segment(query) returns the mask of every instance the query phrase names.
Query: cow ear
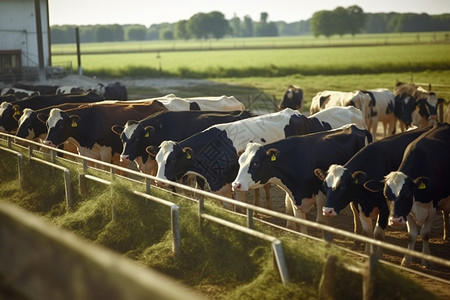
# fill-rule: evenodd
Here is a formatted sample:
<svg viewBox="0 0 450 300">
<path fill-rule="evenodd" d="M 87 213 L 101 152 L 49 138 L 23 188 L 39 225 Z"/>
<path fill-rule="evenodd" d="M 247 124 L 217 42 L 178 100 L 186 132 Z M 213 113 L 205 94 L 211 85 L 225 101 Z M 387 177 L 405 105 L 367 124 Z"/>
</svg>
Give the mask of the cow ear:
<svg viewBox="0 0 450 300">
<path fill-rule="evenodd" d="M 355 171 L 352 175 L 352 177 L 354 181 L 355 184 L 360 184 L 366 181 L 367 179 L 367 174 L 365 172 L 361 171 Z"/>
<path fill-rule="evenodd" d="M 144 128 L 145 132 L 144 137 L 149 138 L 147 137 L 151 137 L 149 136 L 154 133 L 155 129 L 155 128 L 151 126 L 148 126 Z"/>
<path fill-rule="evenodd" d="M 158 152 L 158 148 L 152 145 L 153 146 L 150 146 L 146 147 L 146 151 L 150 156 L 154 158 L 157 154 Z"/>
<path fill-rule="evenodd" d="M 193 149 L 189 147 L 185 147 L 184 149 L 183 147 L 183 152 L 186 153 L 186 159 L 191 159 L 193 154 Z"/>
<path fill-rule="evenodd" d="M 74 128 L 78 127 L 78 122 L 79 122 L 81 118 L 77 115 L 71 115 L 70 117 L 71 123 L 71 127 Z"/>
<path fill-rule="evenodd" d="M 314 171 L 314 173 L 316 176 L 317 177 L 322 181 L 324 181 L 326 177 L 326 175 L 327 175 L 325 171 L 319 168 L 316 168 Z"/>
<path fill-rule="evenodd" d="M 431 181 L 431 179 L 427 177 L 417 177 L 414 181 L 416 188 L 420 190 L 423 190 L 428 188 Z"/>
<path fill-rule="evenodd" d="M 18 105 L 14 105 L 13 107 L 14 113 L 13 112 L 13 117 L 16 121 L 20 119 L 22 113 L 19 106 Z"/>
<path fill-rule="evenodd" d="M 365 189 L 371 192 L 378 192 L 382 190 L 383 190 L 384 186 L 384 182 L 379 181 L 375 180 L 367 180 L 363 185 Z"/>
<path fill-rule="evenodd" d="M 270 148 L 266 153 L 270 161 L 272 162 L 276 161 L 279 155 L 279 150 L 278 150 L 274 148 Z"/>
<path fill-rule="evenodd" d="M 122 133 L 124 128 L 122 126 L 118 125 L 113 125 L 111 128 L 112 132 L 120 136 Z"/>
<path fill-rule="evenodd" d="M 45 124 L 49 116 L 48 114 L 41 113 L 37 114 L 37 116 L 38 120 Z"/>
</svg>

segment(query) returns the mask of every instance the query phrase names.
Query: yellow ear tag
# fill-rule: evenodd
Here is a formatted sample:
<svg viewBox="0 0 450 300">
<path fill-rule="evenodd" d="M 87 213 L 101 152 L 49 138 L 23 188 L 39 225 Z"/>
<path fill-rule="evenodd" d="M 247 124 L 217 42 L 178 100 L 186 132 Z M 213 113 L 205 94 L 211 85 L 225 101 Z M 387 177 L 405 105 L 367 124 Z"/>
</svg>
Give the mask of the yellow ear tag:
<svg viewBox="0 0 450 300">
<path fill-rule="evenodd" d="M 75 119 L 73 119 L 71 125 L 71 127 L 75 128 L 76 126 L 77 128 L 77 123 Z"/>
<path fill-rule="evenodd" d="M 418 189 L 426 189 L 426 185 L 422 182 L 421 182 L 418 187 Z"/>
<path fill-rule="evenodd" d="M 187 154 L 186 157 L 187 159 L 191 159 L 191 156 L 189 152 L 185 153 Z"/>
<path fill-rule="evenodd" d="M 149 137 L 149 132 L 147 131 L 144 136 L 147 138 Z"/>
<path fill-rule="evenodd" d="M 276 161 L 276 157 L 275 154 L 272 154 L 271 159 L 271 161 Z"/>
<path fill-rule="evenodd" d="M 22 113 L 18 110 L 15 110 L 14 114 L 13 115 L 14 117 L 22 115 L 20 114 Z"/>
<path fill-rule="evenodd" d="M 355 179 L 354 183 L 357 184 L 359 183 L 359 180 L 357 179 Z"/>
</svg>

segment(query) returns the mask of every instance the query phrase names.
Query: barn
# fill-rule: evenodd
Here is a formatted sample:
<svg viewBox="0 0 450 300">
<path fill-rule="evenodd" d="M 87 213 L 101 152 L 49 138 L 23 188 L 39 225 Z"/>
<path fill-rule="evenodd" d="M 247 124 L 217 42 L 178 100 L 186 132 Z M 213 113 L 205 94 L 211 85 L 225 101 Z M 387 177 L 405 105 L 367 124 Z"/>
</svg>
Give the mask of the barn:
<svg viewBox="0 0 450 300">
<path fill-rule="evenodd" d="M 1 0 L 0 9 L 0 81 L 5 82 L 13 82 L 23 80 L 45 80 L 46 73 L 45 71 L 51 64 L 49 26 L 49 8 L 48 0 Z"/>
</svg>

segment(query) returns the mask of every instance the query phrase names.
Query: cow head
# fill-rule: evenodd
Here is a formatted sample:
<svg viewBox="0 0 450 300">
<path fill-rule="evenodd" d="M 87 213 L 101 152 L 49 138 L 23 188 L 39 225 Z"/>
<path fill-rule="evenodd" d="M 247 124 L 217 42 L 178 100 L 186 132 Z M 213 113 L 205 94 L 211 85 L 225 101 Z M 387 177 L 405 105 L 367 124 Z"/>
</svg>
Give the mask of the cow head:
<svg viewBox="0 0 450 300">
<path fill-rule="evenodd" d="M 279 154 L 278 150 L 272 148 L 266 151 L 261 144 L 255 143 L 249 143 L 239 159 L 239 169 L 238 174 L 232 185 L 233 191 L 248 191 L 248 189 L 255 189 L 267 183 L 272 176 L 266 172 L 272 165 L 276 163 Z"/>
<path fill-rule="evenodd" d="M 76 132 L 79 125 L 80 117 L 76 115 L 69 115 L 65 112 L 57 108 L 53 108 L 50 112 L 49 116 L 46 122 L 48 129 L 46 139 L 42 142 L 46 145 L 51 146 L 57 146 L 63 143 Z"/>
<path fill-rule="evenodd" d="M 362 187 L 367 177 L 365 173 L 361 171 L 356 171 L 351 173 L 343 166 L 334 164 L 329 167 L 327 172 L 320 169 L 315 169 L 314 173 L 319 179 L 323 181 L 323 188 L 327 198 L 326 204 L 323 208 L 323 215 L 328 216 L 335 216 L 355 198 L 358 197 L 358 192 Z"/>
<path fill-rule="evenodd" d="M 158 170 L 156 176 L 157 178 L 161 178 L 167 180 L 175 181 L 188 173 L 187 169 L 188 170 L 192 168 L 195 164 L 195 155 L 192 149 L 188 147 L 182 148 L 179 143 L 172 141 L 164 141 L 160 146 L 159 150 L 155 157 L 156 161 L 158 165 Z M 157 186 L 166 186 L 166 184 L 159 181 L 155 181 Z"/>
<path fill-rule="evenodd" d="M 411 126 L 412 122 L 412 115 L 414 111 L 416 108 L 416 99 L 411 96 L 405 93 L 402 94 L 395 97 L 394 115 L 399 119 L 399 120 L 405 124 L 407 128 Z"/>
<path fill-rule="evenodd" d="M 444 101 L 442 98 L 438 98 L 434 92 L 422 92 L 417 100 L 418 116 L 419 120 L 415 121 L 416 125 L 423 126 L 434 125 L 437 121 L 437 109 L 438 105 Z"/>
<path fill-rule="evenodd" d="M 134 160 L 138 157 L 144 156 L 146 160 L 148 156 L 145 151 L 146 147 L 150 145 L 148 141 L 152 132 L 154 131 L 154 128 L 149 126 L 144 128 L 138 121 L 131 120 L 126 123 L 124 127 L 119 126 L 115 125 L 111 128 L 113 132 L 119 135 L 123 144 L 123 150 L 120 157 L 121 160 Z"/>
<path fill-rule="evenodd" d="M 411 210 L 416 193 L 417 194 L 425 192 L 429 187 L 430 179 L 425 177 L 419 177 L 414 180 L 402 172 L 398 171 L 389 173 L 385 178 L 384 193 L 390 209 L 390 214 L 389 225 L 405 225 L 407 216 Z"/>
<path fill-rule="evenodd" d="M 19 106 L 6 102 L 2 102 L 0 106 L 0 131 L 9 133 L 14 131 L 17 127 L 18 125 L 18 121 L 22 113 Z"/>
<path fill-rule="evenodd" d="M 280 110 L 282 110 L 286 108 L 290 108 L 296 110 L 301 110 L 302 103 L 303 99 L 303 93 L 302 89 L 299 88 L 292 85 L 291 85 L 285 93 L 282 101 L 280 105 Z"/>
<path fill-rule="evenodd" d="M 37 135 L 41 133 L 40 132 L 36 132 L 37 125 L 38 127 L 39 125 L 43 132 L 45 132 L 45 125 L 38 120 L 36 112 L 31 109 L 27 108 L 23 109 L 23 113 L 18 122 L 18 129 L 15 136 L 32 140 L 38 137 Z"/>
</svg>

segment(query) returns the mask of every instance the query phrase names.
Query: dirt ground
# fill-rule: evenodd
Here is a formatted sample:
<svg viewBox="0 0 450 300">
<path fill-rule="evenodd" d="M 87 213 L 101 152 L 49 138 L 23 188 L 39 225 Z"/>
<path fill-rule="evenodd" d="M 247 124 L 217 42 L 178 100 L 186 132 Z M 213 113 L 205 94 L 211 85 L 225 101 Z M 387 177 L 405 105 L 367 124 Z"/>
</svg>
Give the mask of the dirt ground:
<svg viewBox="0 0 450 300">
<path fill-rule="evenodd" d="M 151 87 L 159 90 L 161 94 L 176 93 L 176 87 L 181 87 L 194 86 L 200 84 L 211 84 L 213 83 L 203 80 L 173 79 L 150 79 L 134 80 L 120 79 L 119 81 L 128 87 L 132 86 L 137 87 Z M 442 240 L 443 226 L 442 216 L 438 214 L 434 221 L 430 241 L 430 249 L 432 255 L 446 259 L 450 259 L 450 241 L 445 242 Z M 431 291 L 441 299 L 449 299 L 450 295 L 450 283 L 443 283 L 436 280 L 424 278 L 421 276 L 414 276 L 418 284 L 420 284 Z M 88 87 L 94 86 L 100 81 L 95 78 L 81 77 L 73 75 L 60 79 L 52 79 L 44 84 L 73 85 L 78 85 Z M 386 233 L 386 241 L 390 243 L 404 247 L 407 247 L 408 237 L 406 228 L 400 228 L 388 227 Z M 330 225 L 348 231 L 353 231 L 353 217 L 350 209 L 346 208 L 340 215 L 330 220 Z M 450 269 L 439 266 L 434 266 L 428 270 L 421 269 L 420 262 L 414 259 L 411 268 L 450 281 Z M 271 186 L 271 197 L 274 211 L 285 212 L 284 203 L 285 193 L 276 186 Z M 385 252 L 382 259 L 399 265 L 402 258 L 402 254 L 391 253 Z M 422 243 L 419 237 L 415 247 L 416 251 L 421 251 L 422 247 Z M 314 208 L 308 215 L 308 219 L 314 221 L 316 213 Z M 378 138 L 381 138 L 382 126 L 378 126 Z M 335 239 L 337 243 L 345 244 L 343 240 Z M 283 221 L 271 220 L 284 226 Z M 319 236 L 321 233 L 310 231 L 311 234 Z M 109 80 L 103 83 L 113 82 L 117 80 Z M 260 194 L 264 195 L 262 189 Z M 133 99 L 131 94 L 129 99 Z M 351 246 L 347 242 L 346 246 Z M 263 204 L 265 200 L 261 199 Z"/>
</svg>

